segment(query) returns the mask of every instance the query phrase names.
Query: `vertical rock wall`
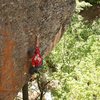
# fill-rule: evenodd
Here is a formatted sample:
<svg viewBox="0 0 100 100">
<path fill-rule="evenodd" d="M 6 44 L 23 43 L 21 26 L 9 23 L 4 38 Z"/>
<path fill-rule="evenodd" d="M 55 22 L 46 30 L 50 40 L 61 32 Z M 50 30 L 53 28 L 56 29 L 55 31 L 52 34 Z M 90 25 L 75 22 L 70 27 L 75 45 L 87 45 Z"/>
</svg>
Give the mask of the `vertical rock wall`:
<svg viewBox="0 0 100 100">
<path fill-rule="evenodd" d="M 29 64 L 29 59 L 32 56 L 34 49 L 36 34 L 40 34 L 40 45 L 41 51 L 43 55 L 47 55 L 49 52 L 47 51 L 51 51 L 53 47 L 60 38 L 70 22 L 71 17 L 73 13 L 75 5 L 75 1 L 73 0 L 0 0 L 0 100 L 13 100 L 14 98 L 22 87 L 28 80 L 28 74 Z"/>
</svg>

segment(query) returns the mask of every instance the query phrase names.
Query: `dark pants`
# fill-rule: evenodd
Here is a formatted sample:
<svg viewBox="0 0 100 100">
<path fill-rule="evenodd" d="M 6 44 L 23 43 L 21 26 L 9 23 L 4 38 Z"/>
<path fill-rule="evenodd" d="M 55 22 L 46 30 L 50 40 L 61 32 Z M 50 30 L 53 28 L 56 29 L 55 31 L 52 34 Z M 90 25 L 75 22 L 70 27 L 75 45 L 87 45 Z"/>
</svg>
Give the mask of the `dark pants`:
<svg viewBox="0 0 100 100">
<path fill-rule="evenodd" d="M 30 75 L 33 75 L 34 73 L 38 73 L 40 68 L 43 66 L 33 67 L 32 65 L 29 70 Z"/>
</svg>

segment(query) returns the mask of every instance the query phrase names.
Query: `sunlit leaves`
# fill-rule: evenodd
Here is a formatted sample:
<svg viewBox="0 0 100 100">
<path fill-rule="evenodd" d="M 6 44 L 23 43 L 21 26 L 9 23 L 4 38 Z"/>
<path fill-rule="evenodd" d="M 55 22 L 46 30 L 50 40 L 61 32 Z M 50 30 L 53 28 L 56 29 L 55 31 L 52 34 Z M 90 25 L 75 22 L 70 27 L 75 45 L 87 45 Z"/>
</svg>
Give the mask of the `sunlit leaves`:
<svg viewBox="0 0 100 100">
<path fill-rule="evenodd" d="M 54 62 L 59 66 L 57 68 L 58 70 L 59 71 L 53 74 L 53 78 L 57 79 L 60 83 L 60 87 L 57 92 L 57 90 L 53 91 L 54 99 L 57 100 L 99 100 L 100 96 L 100 33 L 99 29 L 100 25 L 100 20 L 96 21 L 91 25 L 85 25 L 82 21 L 82 19 L 80 20 L 81 17 L 77 15 L 74 15 L 72 21 L 71 25 L 69 26 L 68 30 L 64 35 L 59 43 L 54 50 L 50 56 Z"/>
</svg>

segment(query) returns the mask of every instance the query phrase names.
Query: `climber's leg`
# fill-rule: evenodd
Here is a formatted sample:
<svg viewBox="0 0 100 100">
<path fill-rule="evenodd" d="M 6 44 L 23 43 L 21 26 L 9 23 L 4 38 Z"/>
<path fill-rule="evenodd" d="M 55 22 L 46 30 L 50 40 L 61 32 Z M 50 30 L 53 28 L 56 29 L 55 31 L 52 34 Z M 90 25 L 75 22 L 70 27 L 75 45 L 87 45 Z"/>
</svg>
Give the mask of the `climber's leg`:
<svg viewBox="0 0 100 100">
<path fill-rule="evenodd" d="M 39 73 L 41 69 L 41 66 L 36 67 L 32 67 L 32 65 L 29 71 L 29 72 L 31 76 L 30 81 L 34 81 L 32 80 L 36 79 L 37 75 L 36 73 L 40 74 Z"/>
</svg>

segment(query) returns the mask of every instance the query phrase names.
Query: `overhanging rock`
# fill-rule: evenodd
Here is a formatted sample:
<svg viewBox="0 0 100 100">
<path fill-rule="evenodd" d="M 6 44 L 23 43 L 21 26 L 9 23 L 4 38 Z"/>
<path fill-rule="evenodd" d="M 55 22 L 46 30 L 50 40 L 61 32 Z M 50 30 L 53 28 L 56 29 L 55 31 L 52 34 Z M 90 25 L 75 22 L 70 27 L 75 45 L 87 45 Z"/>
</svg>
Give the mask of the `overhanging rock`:
<svg viewBox="0 0 100 100">
<path fill-rule="evenodd" d="M 54 46 L 59 40 L 66 29 L 69 23 L 75 7 L 75 1 L 73 0 L 0 0 L 0 100 L 13 100 L 14 98 L 22 87 L 28 80 L 29 59 L 32 55 L 32 53 L 34 49 L 36 34 L 40 34 L 40 46 L 43 56 L 45 56 L 51 51 Z"/>
</svg>

